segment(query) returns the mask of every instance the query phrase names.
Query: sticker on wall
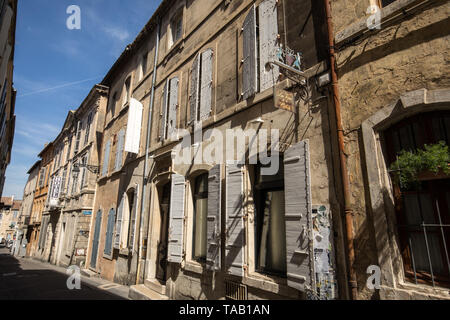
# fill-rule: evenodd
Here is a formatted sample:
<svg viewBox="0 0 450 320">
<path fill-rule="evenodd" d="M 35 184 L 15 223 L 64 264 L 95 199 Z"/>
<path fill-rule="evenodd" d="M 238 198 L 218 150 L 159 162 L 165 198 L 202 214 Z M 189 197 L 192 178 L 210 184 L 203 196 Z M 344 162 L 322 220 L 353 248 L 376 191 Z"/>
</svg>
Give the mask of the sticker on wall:
<svg viewBox="0 0 450 320">
<path fill-rule="evenodd" d="M 337 292 L 336 273 L 335 264 L 332 221 L 328 206 L 322 205 L 317 205 L 312 207 L 313 235 L 314 259 L 314 267 L 316 279 L 316 292 L 313 293 L 313 298 L 320 300 L 332 300 L 337 298 Z"/>
</svg>

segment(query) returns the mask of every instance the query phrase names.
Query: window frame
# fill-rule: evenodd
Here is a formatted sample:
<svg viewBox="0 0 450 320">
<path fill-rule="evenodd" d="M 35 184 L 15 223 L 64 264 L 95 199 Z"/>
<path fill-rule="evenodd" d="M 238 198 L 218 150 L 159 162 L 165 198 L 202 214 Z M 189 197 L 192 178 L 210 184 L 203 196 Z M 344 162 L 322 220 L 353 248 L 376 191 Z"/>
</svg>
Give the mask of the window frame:
<svg viewBox="0 0 450 320">
<path fill-rule="evenodd" d="M 207 253 L 208 241 L 207 236 L 208 206 L 206 203 L 206 212 L 204 216 L 204 222 L 203 220 L 205 231 L 204 239 L 206 249 L 205 256 L 196 256 L 196 250 L 195 248 L 196 244 L 197 222 L 196 224 L 197 216 L 196 200 L 200 199 L 204 199 L 208 200 L 209 192 L 208 186 L 209 186 L 209 172 L 199 172 L 196 176 L 192 178 L 191 184 L 192 192 L 191 190 L 192 206 L 192 248 L 191 259 L 196 262 L 202 264 L 206 264 L 207 260 Z M 201 192 L 197 193 L 197 184 L 201 178 L 206 181 L 206 190 Z"/>
</svg>

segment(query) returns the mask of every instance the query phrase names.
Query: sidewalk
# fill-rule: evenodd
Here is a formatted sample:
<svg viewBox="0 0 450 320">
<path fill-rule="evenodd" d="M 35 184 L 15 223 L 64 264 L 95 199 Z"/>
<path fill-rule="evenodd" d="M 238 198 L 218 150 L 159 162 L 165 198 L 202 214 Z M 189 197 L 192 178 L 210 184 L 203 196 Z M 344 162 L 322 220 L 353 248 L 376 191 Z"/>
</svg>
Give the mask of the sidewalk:
<svg viewBox="0 0 450 320">
<path fill-rule="evenodd" d="M 115 295 L 120 297 L 124 299 L 130 300 L 129 293 L 130 287 L 114 283 L 103 279 L 97 276 L 86 276 L 85 270 L 81 269 L 81 286 L 86 286 L 101 290 Z M 53 265 L 49 263 L 42 262 L 33 258 L 26 257 L 28 258 L 15 258 L 21 261 L 27 261 L 39 266 L 44 269 L 48 269 L 62 274 L 67 275 L 66 268 Z"/>
</svg>

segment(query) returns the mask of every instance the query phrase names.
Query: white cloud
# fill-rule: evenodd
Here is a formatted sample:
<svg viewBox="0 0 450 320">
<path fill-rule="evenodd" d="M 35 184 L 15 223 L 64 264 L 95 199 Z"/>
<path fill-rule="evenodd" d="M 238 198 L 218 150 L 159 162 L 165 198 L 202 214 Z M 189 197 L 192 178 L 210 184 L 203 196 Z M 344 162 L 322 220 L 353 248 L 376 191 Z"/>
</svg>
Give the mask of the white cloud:
<svg viewBox="0 0 450 320">
<path fill-rule="evenodd" d="M 129 32 L 127 30 L 116 27 L 104 26 L 102 28 L 105 33 L 110 37 L 114 39 L 116 39 L 122 42 L 126 41 L 130 36 Z"/>
</svg>

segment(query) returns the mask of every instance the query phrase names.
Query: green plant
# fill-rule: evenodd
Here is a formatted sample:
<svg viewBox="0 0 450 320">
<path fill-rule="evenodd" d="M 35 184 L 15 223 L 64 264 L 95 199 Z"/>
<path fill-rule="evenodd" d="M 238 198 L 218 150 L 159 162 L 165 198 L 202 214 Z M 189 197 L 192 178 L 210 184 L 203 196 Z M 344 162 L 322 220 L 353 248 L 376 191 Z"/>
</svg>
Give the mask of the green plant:
<svg viewBox="0 0 450 320">
<path fill-rule="evenodd" d="M 390 169 L 396 173 L 400 180 L 401 186 L 408 187 L 412 184 L 418 182 L 418 174 L 424 171 L 429 171 L 437 174 L 441 169 L 444 174 L 450 174 L 450 169 L 448 165 L 450 162 L 450 154 L 449 149 L 445 142 L 441 141 L 437 144 L 431 145 L 425 145 L 423 149 L 419 149 L 414 152 L 402 150 L 399 154 L 397 160 L 391 165 Z"/>
</svg>

